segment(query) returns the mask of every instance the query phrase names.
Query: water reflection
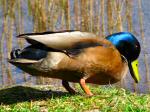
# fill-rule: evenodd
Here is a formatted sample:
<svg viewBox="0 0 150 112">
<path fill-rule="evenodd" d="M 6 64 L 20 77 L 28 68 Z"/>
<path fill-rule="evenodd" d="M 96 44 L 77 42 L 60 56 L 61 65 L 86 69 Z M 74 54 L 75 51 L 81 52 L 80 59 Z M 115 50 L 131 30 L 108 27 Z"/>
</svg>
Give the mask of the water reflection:
<svg viewBox="0 0 150 112">
<path fill-rule="evenodd" d="M 50 80 L 52 79 L 40 77 L 36 78 L 29 75 L 25 73 L 11 65 L 7 61 L 7 57 L 8 59 L 11 50 L 18 47 L 23 48 L 27 44 L 22 40 L 17 40 L 15 36 L 18 34 L 30 32 L 54 31 L 67 29 L 87 31 L 93 32 L 102 37 L 103 37 L 114 32 L 125 31 L 129 31 L 134 33 L 142 43 L 147 39 L 147 35 L 143 34 L 145 33 L 143 29 L 147 27 L 143 23 L 143 11 L 148 10 L 148 7 L 143 10 L 142 3 L 143 5 L 147 0 L 141 2 L 141 0 L 136 1 L 136 0 L 130 1 L 132 0 L 1 0 L 0 3 L 0 40 L 1 38 L 0 45 L 0 87 L 9 85 L 26 83 L 29 84 L 46 84 L 53 81 Z M 149 91 L 150 86 L 149 85 L 149 64 L 150 60 L 149 55 L 142 51 L 140 58 L 140 71 L 142 79 L 141 83 L 137 87 L 129 75 L 121 82 L 117 84 L 131 90 L 145 92 Z M 150 49 L 144 45 L 143 46 L 144 50 Z"/>
</svg>

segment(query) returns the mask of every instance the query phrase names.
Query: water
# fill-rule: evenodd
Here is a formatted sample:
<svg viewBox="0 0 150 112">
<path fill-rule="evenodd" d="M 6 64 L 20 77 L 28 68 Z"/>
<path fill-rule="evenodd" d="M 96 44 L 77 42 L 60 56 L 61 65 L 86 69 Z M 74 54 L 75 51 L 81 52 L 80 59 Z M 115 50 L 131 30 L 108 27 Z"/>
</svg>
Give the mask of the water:
<svg viewBox="0 0 150 112">
<path fill-rule="evenodd" d="M 104 0 L 104 5 L 101 5 L 103 0 L 99 0 L 87 1 L 81 2 L 81 0 L 70 0 L 66 2 L 65 0 L 55 0 L 57 1 L 42 0 L 36 1 L 38 0 L 25 0 L 21 1 L 21 0 L 12 1 L 0 0 L 0 37 L 1 43 L 0 52 L 0 87 L 19 84 L 42 84 L 55 83 L 49 79 L 40 77 L 40 78 L 30 76 L 30 75 L 23 72 L 19 69 L 15 67 L 7 62 L 7 58 L 9 58 L 9 54 L 11 50 L 18 47 L 22 48 L 28 44 L 21 40 L 17 40 L 15 36 L 22 33 L 35 32 L 63 30 L 67 29 L 76 30 L 88 31 L 96 33 L 102 37 L 107 35 L 113 32 L 124 31 L 131 31 L 137 37 L 140 42 L 142 47 L 142 51 L 139 58 L 139 71 L 141 75 L 141 82 L 136 85 L 132 79 L 129 73 L 124 80 L 117 84 L 121 86 L 132 91 L 135 91 L 145 93 L 150 91 L 150 76 L 149 72 L 150 56 L 150 49 L 149 45 L 150 39 L 149 37 L 150 33 L 149 28 L 150 30 L 150 22 L 149 24 L 150 16 L 150 10 L 149 12 L 150 0 L 140 0 L 142 1 L 140 10 L 137 0 L 133 0 L 133 2 L 129 0 L 119 0 L 119 3 L 114 1 L 108 5 L 107 0 Z M 116 12 L 120 10 L 120 17 L 118 12 Z"/>
</svg>

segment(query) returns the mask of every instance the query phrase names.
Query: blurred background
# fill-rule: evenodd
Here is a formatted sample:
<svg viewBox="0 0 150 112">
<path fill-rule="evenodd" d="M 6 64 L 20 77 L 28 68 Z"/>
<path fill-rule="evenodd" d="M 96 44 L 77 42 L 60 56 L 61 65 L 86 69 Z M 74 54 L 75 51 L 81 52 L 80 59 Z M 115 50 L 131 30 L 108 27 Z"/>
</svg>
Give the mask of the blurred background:
<svg viewBox="0 0 150 112">
<path fill-rule="evenodd" d="M 117 86 L 122 87 L 129 90 L 138 92 L 142 93 L 146 93 L 150 92 L 150 72 L 149 68 L 150 60 L 150 49 L 149 45 L 150 39 L 149 37 L 150 33 L 149 28 L 150 30 L 150 9 L 149 11 L 150 4 L 150 0 L 0 0 L 0 88 L 20 84 L 34 85 L 37 84 L 54 84 L 55 86 L 59 85 L 60 81 L 58 80 L 54 81 L 49 78 L 37 77 L 33 77 L 17 68 L 7 62 L 7 58 L 9 58 L 11 50 L 17 48 L 23 48 L 27 43 L 23 40 L 17 40 L 15 36 L 22 33 L 37 32 L 49 31 L 70 30 L 78 30 L 92 32 L 98 35 L 102 38 L 105 38 L 106 36 L 115 32 L 128 31 L 133 33 L 141 43 L 142 50 L 139 59 L 139 71 L 141 75 L 141 81 L 139 84 L 135 84 L 131 77 L 129 73 L 122 81 L 116 84 Z"/>
</svg>

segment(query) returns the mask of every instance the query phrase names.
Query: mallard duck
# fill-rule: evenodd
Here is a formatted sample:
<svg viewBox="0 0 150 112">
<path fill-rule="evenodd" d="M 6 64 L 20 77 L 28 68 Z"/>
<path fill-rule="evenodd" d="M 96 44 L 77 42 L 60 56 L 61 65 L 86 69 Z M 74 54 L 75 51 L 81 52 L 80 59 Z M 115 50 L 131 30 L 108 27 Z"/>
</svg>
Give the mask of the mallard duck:
<svg viewBox="0 0 150 112">
<path fill-rule="evenodd" d="M 16 37 L 21 38 L 28 40 L 27 41 L 30 45 L 26 47 L 22 50 L 18 49 L 11 52 L 11 59 L 9 59 L 9 62 L 14 65 L 26 72 L 32 75 L 37 76 L 41 76 L 55 78 L 62 80 L 62 84 L 68 92 L 74 94 L 75 90 L 70 87 L 68 82 L 72 82 L 79 83 L 81 87 L 87 95 L 91 96 L 93 95 L 89 88 L 87 87 L 86 83 L 89 83 L 102 85 L 111 84 L 115 83 L 119 81 L 126 75 L 129 67 L 131 75 L 137 84 L 139 82 L 140 78 L 138 71 L 138 63 L 137 59 L 140 53 L 140 45 L 137 39 L 131 33 L 127 32 L 114 33 L 114 34 L 108 36 L 104 39 L 99 37 L 92 33 L 76 31 L 62 31 L 60 32 L 53 32 L 33 33 L 21 34 Z"/>
</svg>

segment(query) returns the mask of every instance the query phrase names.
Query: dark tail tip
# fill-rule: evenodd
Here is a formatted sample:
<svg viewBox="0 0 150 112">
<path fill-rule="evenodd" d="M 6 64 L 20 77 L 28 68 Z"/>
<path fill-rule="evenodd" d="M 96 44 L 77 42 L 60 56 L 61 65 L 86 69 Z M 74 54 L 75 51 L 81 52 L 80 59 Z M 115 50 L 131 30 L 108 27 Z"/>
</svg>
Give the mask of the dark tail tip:
<svg viewBox="0 0 150 112">
<path fill-rule="evenodd" d="M 12 59 L 19 58 L 19 53 L 20 55 L 21 51 L 20 49 L 16 49 L 12 50 L 10 54 L 11 58 Z"/>
</svg>

